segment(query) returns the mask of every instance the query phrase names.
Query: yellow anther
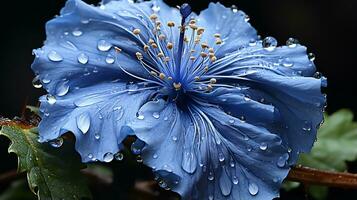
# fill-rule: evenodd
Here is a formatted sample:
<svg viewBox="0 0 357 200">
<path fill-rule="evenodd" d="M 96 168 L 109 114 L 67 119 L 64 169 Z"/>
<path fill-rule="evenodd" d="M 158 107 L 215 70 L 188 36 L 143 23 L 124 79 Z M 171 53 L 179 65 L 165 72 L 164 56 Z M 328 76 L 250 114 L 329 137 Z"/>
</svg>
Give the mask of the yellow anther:
<svg viewBox="0 0 357 200">
<path fill-rule="evenodd" d="M 123 50 L 118 47 L 114 47 L 115 51 L 118 53 L 119 53 Z"/>
<path fill-rule="evenodd" d="M 211 62 L 214 62 L 218 59 L 216 58 L 218 57 L 214 56 L 210 58 Z"/>
<path fill-rule="evenodd" d="M 198 76 L 196 76 L 193 78 L 197 81 L 201 80 L 200 79 L 200 77 Z"/>
<path fill-rule="evenodd" d="M 149 39 L 148 43 L 151 44 L 155 42 L 153 39 Z"/>
<path fill-rule="evenodd" d="M 214 53 L 214 49 L 213 48 L 209 48 L 209 50 L 207 50 L 211 53 Z"/>
<path fill-rule="evenodd" d="M 141 31 L 140 29 L 134 29 L 133 32 L 135 35 L 139 35 Z"/>
<path fill-rule="evenodd" d="M 214 42 L 218 45 L 222 44 L 222 39 L 218 38 L 216 38 L 216 42 Z"/>
<path fill-rule="evenodd" d="M 201 43 L 201 47 L 204 49 L 209 47 L 207 43 L 203 42 L 205 43 Z"/>
<path fill-rule="evenodd" d="M 158 75 L 155 71 L 151 71 L 150 74 L 153 76 L 158 76 Z"/>
<path fill-rule="evenodd" d="M 206 73 L 209 69 L 209 67 L 207 66 L 205 66 L 204 70 Z"/>
<path fill-rule="evenodd" d="M 167 37 L 163 34 L 160 34 L 159 37 L 160 40 L 165 40 L 166 38 Z"/>
<path fill-rule="evenodd" d="M 192 60 L 192 61 L 196 59 L 194 56 L 190 56 L 190 60 Z"/>
<path fill-rule="evenodd" d="M 207 85 L 207 90 L 210 91 L 214 90 L 213 89 L 213 86 L 210 84 Z"/>
<path fill-rule="evenodd" d="M 167 48 L 171 50 L 173 48 L 173 44 L 169 42 L 167 44 Z"/>
<path fill-rule="evenodd" d="M 160 73 L 159 76 L 160 79 L 163 80 L 165 79 L 166 75 L 162 73 Z"/>
<path fill-rule="evenodd" d="M 143 47 L 145 52 L 147 52 L 149 50 L 149 46 L 148 45 L 144 45 L 144 47 Z"/>
<path fill-rule="evenodd" d="M 161 26 L 161 21 L 156 21 L 156 25 L 159 26 Z"/>
<path fill-rule="evenodd" d="M 156 32 L 156 31 L 160 31 L 161 29 L 161 27 L 159 26 L 157 26 L 156 29 L 155 34 Z"/>
<path fill-rule="evenodd" d="M 190 24 L 195 24 L 196 22 L 196 20 L 195 19 L 191 19 L 189 23 Z"/>
<path fill-rule="evenodd" d="M 156 43 L 153 43 L 150 45 L 154 48 L 158 48 L 158 47 Z"/>
<path fill-rule="evenodd" d="M 160 54 L 159 52 L 157 56 L 160 58 L 164 57 L 164 53 L 162 52 L 160 52 Z"/>
<path fill-rule="evenodd" d="M 202 33 L 206 30 L 202 27 L 199 27 L 197 30 L 197 34 L 199 35 L 204 34 Z"/>
<path fill-rule="evenodd" d="M 210 58 L 214 57 L 216 55 L 214 53 L 210 53 L 208 54 Z"/>
<path fill-rule="evenodd" d="M 214 84 L 218 81 L 214 78 L 211 78 L 210 81 L 211 84 Z"/>
<path fill-rule="evenodd" d="M 202 58 L 206 58 L 208 56 L 207 53 L 203 52 L 200 53 L 200 54 Z"/>
<path fill-rule="evenodd" d="M 136 52 L 136 55 L 137 59 L 142 60 L 143 59 L 143 55 L 139 52 Z"/>
<path fill-rule="evenodd" d="M 182 85 L 180 84 L 182 83 L 173 83 L 173 85 L 176 91 L 180 90 Z"/>
<path fill-rule="evenodd" d="M 217 33 L 213 35 L 215 36 L 213 37 L 220 38 L 221 36 L 221 34 Z"/>
<path fill-rule="evenodd" d="M 187 42 L 185 43 L 189 42 L 189 40 L 187 36 L 184 37 L 184 42 Z"/>
<path fill-rule="evenodd" d="M 194 53 L 195 51 L 196 50 L 192 49 L 191 48 L 190 53 Z"/>
<path fill-rule="evenodd" d="M 166 24 L 170 27 L 174 27 L 175 25 L 176 24 L 172 21 L 170 21 Z"/>
<path fill-rule="evenodd" d="M 168 80 L 172 80 L 173 79 L 170 75 L 168 78 Z"/>
<path fill-rule="evenodd" d="M 156 20 L 158 18 L 156 14 L 151 14 L 150 17 L 151 20 Z"/>
</svg>

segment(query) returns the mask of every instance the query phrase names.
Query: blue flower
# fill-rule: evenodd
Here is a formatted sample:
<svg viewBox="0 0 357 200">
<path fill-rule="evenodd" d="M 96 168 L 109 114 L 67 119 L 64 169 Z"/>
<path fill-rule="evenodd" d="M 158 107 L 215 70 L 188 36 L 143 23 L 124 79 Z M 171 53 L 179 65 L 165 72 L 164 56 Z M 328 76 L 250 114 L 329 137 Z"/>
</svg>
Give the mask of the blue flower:
<svg viewBox="0 0 357 200">
<path fill-rule="evenodd" d="M 320 89 L 326 85 L 326 79 L 316 75 L 312 55 L 306 54 L 306 48 L 293 39 L 288 39 L 287 46 L 277 47 L 277 41 L 272 37 L 260 38 L 248 22 L 247 15 L 235 8 L 227 8 L 218 3 L 210 3 L 209 8 L 198 14 L 192 13 L 189 5 L 185 4 L 179 9 L 169 7 L 161 1 L 149 1 L 134 3 L 126 1 L 106 1 L 98 7 L 88 5 L 80 0 L 69 0 L 59 16 L 46 24 L 47 40 L 42 48 L 34 51 L 36 58 L 31 67 L 49 94 L 40 98 L 42 118 L 39 128 L 41 142 L 55 140 L 68 131 L 76 136 L 76 148 L 82 157 L 83 162 L 98 161 L 110 162 L 121 149 L 123 140 L 129 135 L 135 135 L 138 139 L 132 146 L 136 153 L 141 153 L 144 163 L 153 169 L 161 186 L 179 193 L 185 199 L 271 199 L 278 196 L 279 188 L 291 165 L 295 164 L 299 154 L 310 150 L 316 137 L 316 131 L 323 118 L 325 98 Z"/>
</svg>

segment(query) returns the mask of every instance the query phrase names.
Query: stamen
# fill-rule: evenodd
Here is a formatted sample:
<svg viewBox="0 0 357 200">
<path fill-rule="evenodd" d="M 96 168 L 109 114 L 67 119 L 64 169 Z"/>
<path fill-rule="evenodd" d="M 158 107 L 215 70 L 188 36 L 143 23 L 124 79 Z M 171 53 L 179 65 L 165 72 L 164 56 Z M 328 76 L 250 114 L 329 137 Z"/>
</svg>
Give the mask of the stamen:
<svg viewBox="0 0 357 200">
<path fill-rule="evenodd" d="M 144 45 L 144 47 L 143 47 L 145 52 L 147 52 L 149 50 L 149 46 L 148 45 Z"/>
<path fill-rule="evenodd" d="M 222 44 L 222 40 L 220 38 L 216 38 L 216 42 L 214 42 L 218 45 Z"/>
<path fill-rule="evenodd" d="M 158 47 L 156 43 L 153 43 L 150 45 L 154 48 L 158 48 Z"/>
<path fill-rule="evenodd" d="M 213 48 L 209 48 L 209 53 L 214 53 L 214 49 Z"/>
<path fill-rule="evenodd" d="M 207 43 L 203 42 L 202 44 L 201 42 L 201 46 L 204 50 L 205 49 L 209 47 Z"/>
<path fill-rule="evenodd" d="M 166 38 L 167 37 L 163 34 L 160 34 L 159 37 L 160 40 L 165 40 Z"/>
<path fill-rule="evenodd" d="M 194 61 L 195 59 L 195 57 L 194 56 L 190 56 L 190 60 Z"/>
<path fill-rule="evenodd" d="M 205 29 L 203 27 L 199 27 L 197 30 L 197 34 L 200 35 L 202 35 L 204 33 Z"/>
<path fill-rule="evenodd" d="M 211 84 L 214 84 L 218 81 L 214 78 L 211 78 L 210 81 Z"/>
<path fill-rule="evenodd" d="M 150 74 L 153 76 L 158 76 L 158 74 L 156 72 L 152 71 L 150 71 Z"/>
<path fill-rule="evenodd" d="M 214 35 L 215 38 L 220 38 L 221 36 L 221 34 L 217 33 L 215 34 Z"/>
<path fill-rule="evenodd" d="M 115 46 L 114 48 L 116 52 L 117 53 L 118 53 L 122 52 L 122 48 L 121 50 L 120 48 Z"/>
<path fill-rule="evenodd" d="M 138 60 L 142 60 L 143 59 L 143 55 L 139 52 L 136 52 L 136 56 Z"/>
<path fill-rule="evenodd" d="M 167 48 L 171 50 L 173 48 L 173 44 L 170 42 L 168 43 L 167 44 Z"/>
<path fill-rule="evenodd" d="M 164 57 L 164 53 L 162 52 L 160 52 L 160 54 L 159 52 L 157 56 L 160 58 Z"/>
<path fill-rule="evenodd" d="M 182 85 L 180 84 L 182 83 L 173 83 L 173 85 L 176 91 L 180 90 Z"/>
<path fill-rule="evenodd" d="M 193 78 L 197 81 L 201 80 L 200 79 L 200 77 L 198 76 L 196 76 Z"/>
<path fill-rule="evenodd" d="M 214 62 L 218 59 L 216 58 L 218 57 L 214 56 L 210 58 L 211 62 Z"/>
<path fill-rule="evenodd" d="M 135 35 L 139 35 L 141 31 L 140 29 L 134 29 L 133 32 Z"/>
<path fill-rule="evenodd" d="M 150 14 L 150 19 L 154 21 L 158 18 L 156 14 L 152 14 L 151 16 Z"/>
<path fill-rule="evenodd" d="M 160 79 L 163 80 L 165 79 L 166 75 L 164 73 L 160 73 L 159 76 Z"/>
<path fill-rule="evenodd" d="M 167 24 L 170 28 L 175 26 L 175 23 L 173 21 L 169 21 Z"/>
<path fill-rule="evenodd" d="M 203 52 L 200 53 L 200 54 L 202 58 L 206 58 L 208 56 L 207 53 Z"/>
</svg>

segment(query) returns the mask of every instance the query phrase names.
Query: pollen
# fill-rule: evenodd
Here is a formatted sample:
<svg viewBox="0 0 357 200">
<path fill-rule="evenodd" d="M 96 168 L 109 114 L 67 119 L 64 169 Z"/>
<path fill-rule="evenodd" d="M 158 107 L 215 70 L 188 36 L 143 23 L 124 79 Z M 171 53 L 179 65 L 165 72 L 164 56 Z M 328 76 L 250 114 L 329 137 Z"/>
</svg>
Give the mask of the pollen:
<svg viewBox="0 0 357 200">
<path fill-rule="evenodd" d="M 215 38 L 220 38 L 221 36 L 221 34 L 217 33 L 215 34 L 214 35 Z"/>
<path fill-rule="evenodd" d="M 158 48 L 158 47 L 156 43 L 153 43 L 150 45 L 154 48 Z"/>
<path fill-rule="evenodd" d="M 182 85 L 180 84 L 182 83 L 173 83 L 173 87 L 174 87 L 176 91 L 180 90 Z"/>
<path fill-rule="evenodd" d="M 171 50 L 173 48 L 173 44 L 169 42 L 168 44 L 167 42 L 167 48 Z"/>
<path fill-rule="evenodd" d="M 196 76 L 193 78 L 197 81 L 201 80 L 200 79 L 200 77 L 198 76 Z"/>
<path fill-rule="evenodd" d="M 214 62 L 218 59 L 216 58 L 218 57 L 214 56 L 210 58 L 211 62 Z"/>
<path fill-rule="evenodd" d="M 200 35 L 202 35 L 204 33 L 205 29 L 203 27 L 199 27 L 197 30 L 197 34 Z"/>
<path fill-rule="evenodd" d="M 123 50 L 118 47 L 114 47 L 115 51 L 118 53 L 119 53 Z"/>
<path fill-rule="evenodd" d="M 216 42 L 214 42 L 218 45 L 222 44 L 222 39 L 218 38 L 216 38 Z"/>
<path fill-rule="evenodd" d="M 151 14 L 150 17 L 151 20 L 156 20 L 158 18 L 156 14 Z"/>
<path fill-rule="evenodd" d="M 152 71 L 149 73 L 153 76 L 158 76 L 158 74 L 156 72 Z"/>
<path fill-rule="evenodd" d="M 136 52 L 136 56 L 138 60 L 142 60 L 143 59 L 143 55 L 139 52 Z"/>
<path fill-rule="evenodd" d="M 149 46 L 148 45 L 144 45 L 144 47 L 143 47 L 145 52 L 147 52 L 149 50 Z"/>
<path fill-rule="evenodd" d="M 168 27 L 174 27 L 175 25 L 176 24 L 172 21 L 169 21 L 167 24 Z"/>
<path fill-rule="evenodd" d="M 141 32 L 141 30 L 139 29 L 134 29 L 133 32 L 135 35 L 139 35 Z"/>
<path fill-rule="evenodd" d="M 164 53 L 162 52 L 160 52 L 160 54 L 159 52 L 157 56 L 160 58 L 164 57 Z"/>
<path fill-rule="evenodd" d="M 209 47 L 207 43 L 203 42 L 205 43 L 201 43 L 201 47 L 204 49 L 208 48 Z"/>
<path fill-rule="evenodd" d="M 160 73 L 159 76 L 160 79 L 163 80 L 165 79 L 166 75 L 164 73 Z"/>
<path fill-rule="evenodd" d="M 165 40 L 166 38 L 167 37 L 163 34 L 160 34 L 159 37 L 160 40 Z"/>
<path fill-rule="evenodd" d="M 209 53 L 214 53 L 214 49 L 213 48 L 209 48 L 208 52 L 209 50 Z"/>
<path fill-rule="evenodd" d="M 207 53 L 203 52 L 200 53 L 200 54 L 202 58 L 206 58 L 208 56 Z"/>
<path fill-rule="evenodd" d="M 194 56 L 190 56 L 190 60 L 194 61 L 196 58 Z"/>
</svg>

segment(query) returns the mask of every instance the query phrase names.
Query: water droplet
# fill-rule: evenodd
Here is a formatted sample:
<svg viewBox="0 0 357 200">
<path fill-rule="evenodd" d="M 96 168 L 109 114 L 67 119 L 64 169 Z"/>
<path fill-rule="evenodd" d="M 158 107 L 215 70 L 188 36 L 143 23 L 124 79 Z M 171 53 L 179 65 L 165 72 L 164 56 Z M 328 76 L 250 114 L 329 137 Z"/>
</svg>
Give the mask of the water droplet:
<svg viewBox="0 0 357 200">
<path fill-rule="evenodd" d="M 259 190 L 258 186 L 254 183 L 249 183 L 248 188 L 249 193 L 254 196 L 255 195 L 259 192 Z"/>
<path fill-rule="evenodd" d="M 103 52 L 109 51 L 112 46 L 111 44 L 104 40 L 100 40 L 99 39 L 98 44 L 97 46 L 100 51 L 105 51 Z"/>
<path fill-rule="evenodd" d="M 161 7 L 155 4 L 153 4 L 152 7 L 151 7 L 154 12 L 159 12 L 161 8 L 159 8 Z"/>
<path fill-rule="evenodd" d="M 232 158 L 230 161 L 230 165 L 232 168 L 235 167 L 235 162 Z"/>
<path fill-rule="evenodd" d="M 311 61 L 314 61 L 316 57 L 315 56 L 313 53 L 309 53 L 308 55 L 308 59 Z"/>
<path fill-rule="evenodd" d="M 92 159 L 93 158 L 93 154 L 89 153 L 88 156 L 89 159 Z"/>
<path fill-rule="evenodd" d="M 286 163 L 286 159 L 282 156 L 281 155 L 278 159 L 277 164 L 277 166 L 282 168 L 283 167 L 284 167 Z"/>
<path fill-rule="evenodd" d="M 218 157 L 220 162 L 223 162 L 225 159 L 224 155 L 222 154 L 224 153 L 219 153 Z"/>
<path fill-rule="evenodd" d="M 59 62 L 63 60 L 63 58 L 60 54 L 55 51 L 54 52 L 53 50 L 49 52 L 48 55 L 49 60 L 53 61 L 54 62 Z"/>
<path fill-rule="evenodd" d="M 142 120 L 145 118 L 143 114 L 139 112 L 138 114 L 137 112 L 137 119 Z"/>
<path fill-rule="evenodd" d="M 263 142 L 262 142 L 259 147 L 260 149 L 264 151 L 267 150 L 267 146 L 268 148 L 267 143 Z"/>
<path fill-rule="evenodd" d="M 154 112 L 152 116 L 156 119 L 159 119 L 160 118 L 160 114 L 158 112 Z"/>
<path fill-rule="evenodd" d="M 256 46 L 257 42 L 255 39 L 251 39 L 249 42 L 249 46 Z"/>
<path fill-rule="evenodd" d="M 303 125 L 302 130 L 308 132 L 312 130 L 312 123 L 308 121 L 305 121 Z"/>
<path fill-rule="evenodd" d="M 316 73 L 313 75 L 313 77 L 318 79 L 322 78 L 322 73 L 318 72 L 314 72 Z"/>
<path fill-rule="evenodd" d="M 157 154 L 153 154 L 152 158 L 153 157 L 155 160 L 156 158 L 157 160 L 158 156 Z"/>
<path fill-rule="evenodd" d="M 212 194 L 208 196 L 208 200 L 214 200 L 214 196 Z"/>
<path fill-rule="evenodd" d="M 172 136 L 172 140 L 175 141 L 177 141 L 178 138 L 176 136 Z"/>
<path fill-rule="evenodd" d="M 282 63 L 283 61 L 282 65 L 283 63 L 283 66 L 287 67 L 291 67 L 295 64 L 289 59 L 291 58 L 286 58 L 284 59 L 283 59 Z"/>
<path fill-rule="evenodd" d="M 62 140 L 64 139 L 60 137 L 54 140 L 50 141 L 50 145 L 53 147 L 58 148 L 62 146 L 64 141 Z"/>
<path fill-rule="evenodd" d="M 99 140 L 100 138 L 100 136 L 97 132 L 94 136 L 96 140 Z"/>
<path fill-rule="evenodd" d="M 252 147 L 251 146 L 247 146 L 247 151 L 250 152 L 252 151 Z"/>
<path fill-rule="evenodd" d="M 55 104 L 57 100 L 56 99 L 53 95 L 49 94 L 47 94 L 46 97 L 47 102 L 51 105 Z"/>
<path fill-rule="evenodd" d="M 39 75 L 38 75 L 35 77 L 34 78 L 32 81 L 33 87 L 37 88 L 41 88 L 42 86 L 42 84 L 40 80 Z"/>
<path fill-rule="evenodd" d="M 246 120 L 247 119 L 243 116 L 240 117 L 241 122 L 245 122 Z"/>
<path fill-rule="evenodd" d="M 105 60 L 107 64 L 112 64 L 116 61 L 115 60 L 114 56 L 113 56 L 109 54 L 108 54 Z"/>
<path fill-rule="evenodd" d="M 167 121 L 168 119 L 169 118 L 165 116 L 164 119 L 164 121 Z"/>
<path fill-rule="evenodd" d="M 82 35 L 84 33 L 82 31 L 78 30 L 74 30 L 72 33 L 72 35 L 78 37 Z"/>
<path fill-rule="evenodd" d="M 193 151 L 192 149 L 185 149 L 183 153 L 182 161 L 181 165 L 184 170 L 185 171 L 191 174 L 195 172 L 197 165 L 197 160 L 196 155 Z"/>
<path fill-rule="evenodd" d="M 109 152 L 105 154 L 104 153 L 103 160 L 103 161 L 109 163 L 107 162 L 111 162 L 114 158 L 114 157 L 113 153 Z"/>
<path fill-rule="evenodd" d="M 114 155 L 115 160 L 121 161 L 121 159 L 122 161 L 124 157 L 123 153 L 119 152 Z"/>
<path fill-rule="evenodd" d="M 294 38 L 290 38 L 286 41 L 286 45 L 291 48 L 295 48 L 299 43 L 300 42 L 296 39 Z"/>
<path fill-rule="evenodd" d="M 238 184 L 239 181 L 237 177 L 235 176 L 233 176 L 232 180 L 233 184 L 236 184 L 234 185 Z"/>
<path fill-rule="evenodd" d="M 41 81 L 45 84 L 47 84 L 51 82 L 51 80 L 47 78 L 45 78 Z"/>
<path fill-rule="evenodd" d="M 208 177 L 207 176 L 208 180 L 213 181 L 214 180 L 214 176 L 213 172 L 209 172 Z"/>
<path fill-rule="evenodd" d="M 219 179 L 219 184 L 221 191 L 221 192 L 223 196 L 227 196 L 231 193 L 232 187 L 232 182 L 225 168 L 226 167 L 222 167 L 222 172 Z"/>
<path fill-rule="evenodd" d="M 237 13 L 238 11 L 238 9 L 236 5 L 232 5 L 231 8 L 231 9 L 233 13 Z"/>
<path fill-rule="evenodd" d="M 229 122 L 230 124 L 234 124 L 235 120 L 233 119 L 229 119 Z"/>
<path fill-rule="evenodd" d="M 64 82 L 59 85 L 58 85 L 56 90 L 57 96 L 63 96 L 67 94 L 69 90 L 69 88 L 68 81 L 66 81 Z"/>
<path fill-rule="evenodd" d="M 249 22 L 250 20 L 250 19 L 249 15 L 245 15 L 244 20 L 246 21 L 244 22 Z"/>
<path fill-rule="evenodd" d="M 76 123 L 79 130 L 84 134 L 86 134 L 88 131 L 90 127 L 90 117 L 88 113 L 84 113 L 82 114 L 76 118 Z"/>
<path fill-rule="evenodd" d="M 268 51 L 272 51 L 276 48 L 278 44 L 276 39 L 273 37 L 266 37 L 262 42 L 263 48 Z"/>
<path fill-rule="evenodd" d="M 80 53 L 77 57 L 78 62 L 82 64 L 87 64 L 89 59 L 89 58 L 86 54 L 82 53 Z"/>
</svg>

